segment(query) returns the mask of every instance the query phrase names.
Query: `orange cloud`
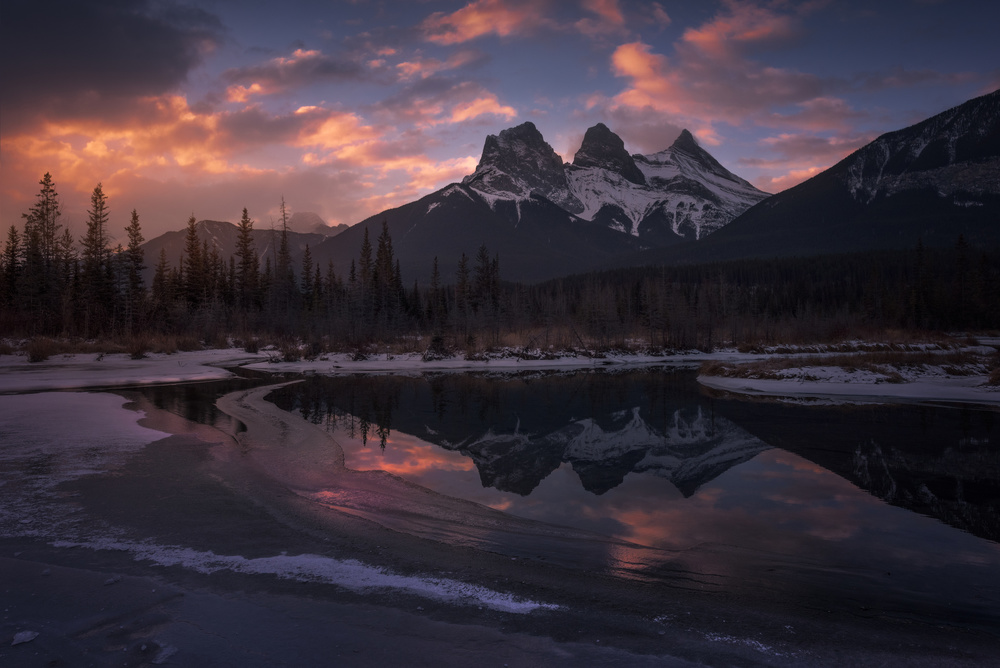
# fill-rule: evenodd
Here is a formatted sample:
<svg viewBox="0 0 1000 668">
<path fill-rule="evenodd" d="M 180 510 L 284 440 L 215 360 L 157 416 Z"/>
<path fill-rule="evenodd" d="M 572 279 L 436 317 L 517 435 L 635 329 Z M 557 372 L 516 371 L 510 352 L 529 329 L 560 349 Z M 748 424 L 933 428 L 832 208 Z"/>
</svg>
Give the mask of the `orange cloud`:
<svg viewBox="0 0 1000 668">
<path fill-rule="evenodd" d="M 767 176 L 756 179 L 754 185 L 765 192 L 776 193 L 785 190 L 805 181 L 827 168 L 823 166 L 811 166 L 800 169 L 793 169 L 784 174 L 776 176 Z"/>
<path fill-rule="evenodd" d="M 818 77 L 788 69 L 767 66 L 749 58 L 748 53 L 785 41 L 797 33 L 798 27 L 794 17 L 773 9 L 729 1 L 724 11 L 702 26 L 687 29 L 680 40 L 674 44 L 675 55 L 672 60 L 652 51 L 652 47 L 642 41 L 620 45 L 612 54 L 612 69 L 616 75 L 630 80 L 628 87 L 611 100 L 611 107 L 650 108 L 689 120 L 684 124 L 727 122 L 733 124 L 742 124 L 777 106 L 802 103 L 822 96 L 823 83 Z"/>
<path fill-rule="evenodd" d="M 373 127 L 364 125 L 359 117 L 352 113 L 334 112 L 316 106 L 305 106 L 296 110 L 294 115 L 313 119 L 302 130 L 293 142 L 294 145 L 304 147 L 316 147 L 328 150 L 334 150 L 376 137 L 378 133 Z"/>
<path fill-rule="evenodd" d="M 421 25 L 427 40 L 444 45 L 462 43 L 481 37 L 494 34 L 501 37 L 505 37 L 528 30 L 544 22 L 540 2 L 513 3 L 502 0 L 477 0 L 450 14 L 440 12 L 432 14 Z"/>
<path fill-rule="evenodd" d="M 463 50 L 450 56 L 445 62 L 431 58 L 423 59 L 419 58 L 397 64 L 396 68 L 402 80 L 408 80 L 418 78 L 423 79 L 440 72 L 459 68 L 469 64 L 480 58 L 480 54 L 470 50 Z"/>
<path fill-rule="evenodd" d="M 501 105 L 494 94 L 490 94 L 465 103 L 460 104 L 453 108 L 452 113 L 448 121 L 452 123 L 457 123 L 484 115 L 492 115 L 501 116 L 509 120 L 517 116 L 516 110 L 509 106 Z"/>
<path fill-rule="evenodd" d="M 748 47 L 787 39 L 794 35 L 796 31 L 792 17 L 778 13 L 766 8 L 730 0 L 727 4 L 728 13 L 718 15 L 708 23 L 698 28 L 688 28 L 681 39 L 704 54 L 716 59 L 729 60 L 739 58 L 741 53 Z"/>
<path fill-rule="evenodd" d="M 261 95 L 265 92 L 262 86 L 255 82 L 248 86 L 236 85 L 229 86 L 226 90 L 227 101 L 244 103 L 253 95 Z"/>
<path fill-rule="evenodd" d="M 625 19 L 617 0 L 583 0 L 583 8 L 596 15 L 596 18 L 583 18 L 574 23 L 574 27 L 582 34 L 591 37 L 595 37 L 624 32 Z"/>
</svg>

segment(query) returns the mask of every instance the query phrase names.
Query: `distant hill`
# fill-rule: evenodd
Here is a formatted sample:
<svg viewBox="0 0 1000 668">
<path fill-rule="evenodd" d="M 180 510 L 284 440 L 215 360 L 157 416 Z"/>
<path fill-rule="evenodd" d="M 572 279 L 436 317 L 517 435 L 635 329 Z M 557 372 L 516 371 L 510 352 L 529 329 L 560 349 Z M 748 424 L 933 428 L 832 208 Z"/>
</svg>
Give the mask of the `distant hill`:
<svg viewBox="0 0 1000 668">
<path fill-rule="evenodd" d="M 167 259 L 171 266 L 177 267 L 184 253 L 186 230 L 168 232 L 148 241 L 142 245 L 145 254 L 146 272 L 146 284 L 150 285 L 161 250 L 165 250 Z M 208 241 L 210 246 L 218 249 L 221 256 L 228 262 L 229 255 L 235 255 L 238 227 L 230 222 L 203 220 L 196 223 L 200 239 Z M 293 265 L 298 271 L 307 244 L 311 248 L 319 245 L 330 237 L 319 233 L 304 233 L 289 231 L 288 236 Z M 271 256 L 273 265 L 280 232 L 277 230 L 256 228 L 251 232 L 263 268 L 266 256 Z"/>
<path fill-rule="evenodd" d="M 351 226 L 344 224 L 339 224 L 335 226 L 330 226 L 317 214 L 310 212 L 296 212 L 289 217 L 288 226 L 290 230 L 301 233 L 312 233 L 321 234 L 325 236 L 335 236 L 349 228 Z"/>
</svg>

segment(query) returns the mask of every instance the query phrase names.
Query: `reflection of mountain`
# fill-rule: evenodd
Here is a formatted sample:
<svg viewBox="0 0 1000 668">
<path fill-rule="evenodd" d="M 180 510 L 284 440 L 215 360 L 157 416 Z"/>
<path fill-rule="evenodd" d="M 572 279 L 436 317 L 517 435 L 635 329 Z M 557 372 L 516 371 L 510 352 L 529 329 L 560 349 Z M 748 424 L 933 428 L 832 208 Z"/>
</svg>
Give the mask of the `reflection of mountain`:
<svg viewBox="0 0 1000 668">
<path fill-rule="evenodd" d="M 715 408 L 745 429 L 774 446 L 786 449 L 831 471 L 890 504 L 924 514 L 984 538 L 1000 542 L 1000 452 L 995 445 L 1000 441 L 1000 422 L 993 411 L 972 408 L 940 409 L 908 405 L 837 407 L 799 407 L 768 403 L 718 401 Z"/>
<path fill-rule="evenodd" d="M 1000 456 L 993 447 L 967 448 L 965 453 L 950 448 L 936 455 L 908 452 L 891 446 L 885 449 L 872 440 L 858 445 L 853 458 L 853 467 L 849 479 L 876 496 L 892 504 L 932 516 L 976 535 L 1000 541 Z M 988 441 L 979 445 L 988 447 Z"/>
<path fill-rule="evenodd" d="M 728 469 L 746 461 L 770 447 L 714 413 L 697 394 L 689 373 L 660 369 L 648 369 L 619 374 L 600 371 L 565 373 L 529 373 L 498 376 L 479 374 L 443 374 L 414 377 L 368 376 L 313 377 L 275 392 L 268 398 L 285 410 L 299 410 L 306 419 L 357 438 L 375 438 L 377 428 L 413 434 L 449 450 L 462 452 L 474 460 L 484 485 L 525 495 L 562 464 L 569 462 L 587 490 L 599 495 L 619 485 L 628 473 L 650 473 L 670 480 L 687 496 Z"/>
<path fill-rule="evenodd" d="M 748 460 L 770 447 L 724 419 L 707 420 L 701 409 L 675 411 L 667 429 L 661 433 L 649 425 L 641 416 L 639 406 L 627 411 L 618 411 L 604 427 L 592 418 L 575 421 L 546 434 L 500 433 L 488 432 L 474 441 L 456 446 L 445 443 L 440 445 L 466 453 L 475 461 L 484 485 L 526 495 L 563 462 L 570 463 L 587 491 L 600 495 L 619 485 L 627 474 L 646 472 L 668 479 L 686 496 L 730 468 Z"/>
</svg>

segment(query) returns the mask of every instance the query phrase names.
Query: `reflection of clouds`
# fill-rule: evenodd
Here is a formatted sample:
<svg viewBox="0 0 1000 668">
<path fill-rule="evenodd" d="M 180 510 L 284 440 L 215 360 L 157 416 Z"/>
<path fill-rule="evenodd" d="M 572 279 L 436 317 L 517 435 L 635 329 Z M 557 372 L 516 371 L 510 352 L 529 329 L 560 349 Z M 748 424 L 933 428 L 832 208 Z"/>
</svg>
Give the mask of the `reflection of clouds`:
<svg viewBox="0 0 1000 668">
<path fill-rule="evenodd" d="M 384 451 L 374 443 L 355 449 L 351 454 L 346 466 L 355 470 L 382 470 L 414 480 L 419 480 L 422 475 L 432 472 L 461 471 L 472 471 L 475 467 L 474 462 L 459 453 L 438 448 L 416 437 L 394 431 L 387 439 Z"/>
</svg>

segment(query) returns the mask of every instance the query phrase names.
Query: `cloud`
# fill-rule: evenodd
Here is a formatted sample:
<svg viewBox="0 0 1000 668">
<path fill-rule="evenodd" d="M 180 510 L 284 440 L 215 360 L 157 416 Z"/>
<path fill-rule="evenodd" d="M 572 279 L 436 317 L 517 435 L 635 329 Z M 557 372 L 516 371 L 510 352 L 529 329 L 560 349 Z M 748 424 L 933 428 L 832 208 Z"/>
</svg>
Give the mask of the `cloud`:
<svg viewBox="0 0 1000 668">
<path fill-rule="evenodd" d="M 785 113 L 773 112 L 758 119 L 760 125 L 776 127 L 796 128 L 817 131 L 846 131 L 855 126 L 857 121 L 868 118 L 869 113 L 853 109 L 844 99 L 831 97 L 818 97 L 795 104 L 799 110 L 792 113 Z"/>
<path fill-rule="evenodd" d="M 462 43 L 486 36 L 493 35 L 504 37 L 526 32 L 541 24 L 546 23 L 542 11 L 544 3 L 537 0 L 524 2 L 511 2 L 507 0 L 477 0 L 456 11 L 448 14 L 442 12 L 434 13 L 422 22 L 421 27 L 427 40 L 442 45 L 448 45 Z"/>
<path fill-rule="evenodd" d="M 784 133 L 779 135 L 762 139 L 760 145 L 764 152 L 774 156 L 765 158 L 744 158 L 739 160 L 740 165 L 761 170 L 762 174 L 752 180 L 757 187 L 768 192 L 778 192 L 793 186 L 819 173 L 875 138 L 868 134 L 849 133 L 827 137 L 803 133 Z"/>
<path fill-rule="evenodd" d="M 375 113 L 385 117 L 389 124 L 413 124 L 424 129 L 445 123 L 460 123 L 484 117 L 501 117 L 509 120 L 517 116 L 516 109 L 499 101 L 496 95 L 474 81 L 455 82 L 449 79 L 437 77 L 428 77 L 381 101 L 373 107 Z"/>
<path fill-rule="evenodd" d="M 582 18 L 575 22 L 574 26 L 581 34 L 593 38 L 598 38 L 613 35 L 627 34 L 625 17 L 619 5 L 618 0 L 583 0 L 582 4 L 584 9 L 595 16 Z"/>
<path fill-rule="evenodd" d="M 355 80 L 363 78 L 369 70 L 353 60 L 334 58 L 317 50 L 296 49 L 290 56 L 279 56 L 261 64 L 225 70 L 221 79 L 231 84 L 227 89 L 227 96 L 230 101 L 245 101 L 252 95 L 269 95 L 324 82 Z"/>
<path fill-rule="evenodd" d="M 71 0 L 55 0 L 43 3 L 26 0 L 5 1 L 0 29 L 0 76 L 5 90 L 0 98 L 5 134 L 36 125 L 41 119 L 95 117 L 112 118 L 133 113 L 133 100 L 176 91 L 188 75 L 221 40 L 224 31 L 218 18 L 202 10 L 167 1 L 154 3 L 143 0 L 99 0 L 84 3 Z"/>
<path fill-rule="evenodd" d="M 487 59 L 486 55 L 478 51 L 468 49 L 464 49 L 453 54 L 444 61 L 432 58 L 415 58 L 399 63 L 395 66 L 401 80 L 405 81 L 409 80 L 426 78 L 440 72 L 481 64 Z"/>
</svg>

